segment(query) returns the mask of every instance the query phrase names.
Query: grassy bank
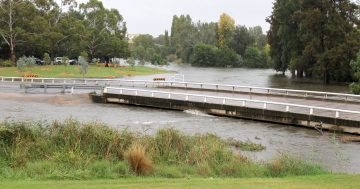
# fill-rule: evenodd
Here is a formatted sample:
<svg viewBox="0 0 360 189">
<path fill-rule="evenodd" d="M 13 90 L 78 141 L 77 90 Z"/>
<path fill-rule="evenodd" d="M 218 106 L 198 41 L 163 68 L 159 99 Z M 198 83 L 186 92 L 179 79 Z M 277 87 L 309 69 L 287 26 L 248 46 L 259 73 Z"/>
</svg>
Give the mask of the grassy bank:
<svg viewBox="0 0 360 189">
<path fill-rule="evenodd" d="M 175 189 L 215 189 L 219 188 L 228 189 L 305 189 L 356 189 L 360 188 L 360 182 L 359 184 L 360 175 L 321 175 L 319 176 L 277 178 L 262 178 L 240 179 L 203 179 L 199 178 L 191 179 L 170 179 L 148 178 L 132 178 L 113 180 L 103 180 L 81 181 L 2 181 L 0 184 L 0 188 L 7 189 L 45 189 L 49 188 L 56 189 L 80 189 L 85 188 L 100 189 L 116 189 L 120 188 L 143 189 L 166 189 L 170 188 Z"/>
<path fill-rule="evenodd" d="M 38 77 L 73 78 L 81 78 L 83 77 L 80 73 L 80 67 L 75 65 L 73 66 L 66 66 L 60 65 L 58 66 L 38 66 L 27 68 L 23 71 L 18 70 L 16 67 L 0 67 L 0 76 L 6 76 L 21 77 L 25 75 L 37 75 Z M 166 73 L 166 71 L 159 69 L 146 67 L 142 66 L 130 67 L 121 67 L 113 68 L 115 67 L 93 66 L 89 66 L 88 72 L 85 77 L 92 78 L 116 78 L 124 76 L 142 75 L 146 75 Z"/>
<path fill-rule="evenodd" d="M 254 177 L 278 177 L 308 175 L 316 175 L 326 173 L 321 167 L 288 155 L 280 155 L 269 162 L 256 162 L 231 150 L 236 148 L 233 140 L 230 142 L 213 135 L 202 135 L 188 136 L 172 129 L 159 130 L 155 135 L 147 136 L 130 132 L 126 130 L 120 131 L 101 124 L 94 123 L 86 124 L 71 120 L 63 122 L 55 122 L 50 124 L 42 123 L 20 122 L 10 123 L 6 122 L 0 124 L 0 178 L 5 179 L 74 179 L 78 180 L 95 179 L 113 179 L 124 177 L 142 176 L 164 178 L 211 177 L 231 177 L 235 178 Z"/>
</svg>

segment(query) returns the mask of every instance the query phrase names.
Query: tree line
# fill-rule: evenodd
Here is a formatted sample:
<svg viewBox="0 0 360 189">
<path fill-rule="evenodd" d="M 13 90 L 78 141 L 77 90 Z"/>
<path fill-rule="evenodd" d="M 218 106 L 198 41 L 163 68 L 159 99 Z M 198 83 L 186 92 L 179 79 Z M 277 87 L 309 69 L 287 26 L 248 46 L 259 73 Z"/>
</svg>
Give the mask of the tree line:
<svg viewBox="0 0 360 189">
<path fill-rule="evenodd" d="M 45 53 L 49 54 L 51 57 L 66 56 L 73 58 L 78 57 L 83 52 L 87 52 L 90 60 L 95 57 L 99 57 L 107 59 L 110 57 L 128 57 L 130 54 L 126 37 L 127 28 L 122 15 L 115 9 L 108 9 L 104 7 L 102 2 L 98 0 L 90 0 L 86 3 L 79 4 L 74 0 L 62 0 L 58 3 L 54 0 L 0 0 L 0 59 L 10 59 L 15 63 L 18 56 L 34 56 L 42 59 Z"/>
<path fill-rule="evenodd" d="M 353 78 L 353 73 L 350 62 L 356 58 L 356 55 L 360 48 L 359 15 L 359 5 L 349 0 L 276 0 L 274 4 L 272 15 L 266 19 L 271 25 L 268 35 L 268 41 L 271 48 L 270 53 L 274 66 L 275 70 L 283 72 L 290 70 L 293 75 L 300 78 L 304 77 L 313 78 L 322 78 L 325 84 L 331 81 L 340 81 L 338 82 L 351 81 Z"/>
<path fill-rule="evenodd" d="M 195 66 L 216 67 L 238 67 L 243 66 L 257 68 L 266 68 L 270 67 L 271 63 L 269 56 L 269 46 L 267 45 L 266 36 L 260 26 L 252 27 L 241 26 L 241 25 L 236 26 L 234 19 L 225 13 L 220 16 L 219 22 L 193 22 L 192 18 L 188 15 L 175 15 L 172 21 L 171 32 L 165 31 L 165 33 L 155 38 L 150 35 L 140 35 L 136 37 L 130 45 L 131 52 L 134 57 L 140 60 L 147 61 L 158 64 L 166 62 L 175 62 L 190 63 Z"/>
</svg>

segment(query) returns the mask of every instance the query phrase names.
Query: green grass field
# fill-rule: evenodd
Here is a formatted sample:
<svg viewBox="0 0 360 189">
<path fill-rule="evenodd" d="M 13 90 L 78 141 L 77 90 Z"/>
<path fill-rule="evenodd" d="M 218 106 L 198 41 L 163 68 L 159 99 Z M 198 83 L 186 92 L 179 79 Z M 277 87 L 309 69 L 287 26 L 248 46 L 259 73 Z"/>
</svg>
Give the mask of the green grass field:
<svg viewBox="0 0 360 189">
<path fill-rule="evenodd" d="M 50 188 L 55 189 L 80 189 L 84 188 L 91 189 L 117 189 L 119 188 L 144 189 L 213 189 L 221 188 L 223 189 L 300 189 L 356 189 L 360 188 L 360 175 L 319 175 L 321 176 L 301 177 L 277 178 L 272 178 L 230 179 L 209 178 L 209 179 L 194 178 L 188 179 L 169 179 L 147 178 L 127 178 L 115 180 L 101 180 L 79 181 L 54 181 L 10 180 L 12 181 L 4 180 L 0 182 L 0 189 L 46 189 Z"/>
<path fill-rule="evenodd" d="M 28 74 L 35 74 L 39 77 L 64 78 L 80 78 L 84 76 L 80 72 L 80 66 L 66 66 L 60 65 L 58 66 L 38 66 L 27 68 L 23 71 L 18 70 L 16 67 L 0 67 L 0 76 L 6 76 L 21 77 Z M 88 72 L 84 77 L 91 78 L 116 78 L 124 76 L 144 75 L 148 75 L 166 73 L 166 71 L 159 69 L 146 67 L 142 66 L 136 67 L 121 67 L 113 68 L 115 67 L 93 66 L 89 66 Z"/>
</svg>

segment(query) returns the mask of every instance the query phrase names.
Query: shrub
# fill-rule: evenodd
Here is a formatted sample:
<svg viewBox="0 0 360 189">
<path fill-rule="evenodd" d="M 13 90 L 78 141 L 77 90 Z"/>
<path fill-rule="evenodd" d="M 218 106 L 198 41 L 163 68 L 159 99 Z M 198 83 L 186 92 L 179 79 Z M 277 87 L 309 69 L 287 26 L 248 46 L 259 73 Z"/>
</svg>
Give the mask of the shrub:
<svg viewBox="0 0 360 189">
<path fill-rule="evenodd" d="M 10 60 L 6 60 L 4 61 L 0 60 L 0 67 L 11 67 L 15 65 L 14 62 L 13 62 Z"/>
<path fill-rule="evenodd" d="M 83 76 L 84 78 L 85 74 L 87 74 L 88 70 L 88 63 L 86 58 L 82 56 L 79 56 L 78 61 L 81 67 L 80 70 L 80 72 Z"/>
<path fill-rule="evenodd" d="M 36 62 L 34 57 L 28 57 L 24 56 L 20 58 L 19 58 L 17 62 L 17 67 L 19 70 L 23 70 L 26 67 L 31 67 L 36 65 Z"/>
<path fill-rule="evenodd" d="M 290 155 L 284 154 L 280 154 L 280 155 L 269 163 L 266 164 L 267 167 L 269 171 L 270 176 L 275 177 L 293 176 L 306 175 L 315 175 L 320 174 L 325 172 L 320 166 L 313 164 Z"/>
<path fill-rule="evenodd" d="M 50 65 L 51 63 L 51 58 L 49 54 L 48 53 L 44 53 L 43 60 L 44 60 L 44 64 L 46 65 Z"/>
<path fill-rule="evenodd" d="M 130 148 L 125 154 L 125 156 L 133 171 L 138 175 L 143 175 L 149 173 L 152 169 L 153 166 L 152 163 L 146 154 L 146 150 L 144 146 L 138 143 L 134 143 Z"/>
</svg>

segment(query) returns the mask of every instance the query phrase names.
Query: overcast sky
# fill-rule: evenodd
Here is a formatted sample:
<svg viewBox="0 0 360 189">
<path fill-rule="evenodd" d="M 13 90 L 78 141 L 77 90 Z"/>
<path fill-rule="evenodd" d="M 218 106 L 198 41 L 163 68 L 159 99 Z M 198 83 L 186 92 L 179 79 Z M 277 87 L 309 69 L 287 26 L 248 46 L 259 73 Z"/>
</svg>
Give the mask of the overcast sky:
<svg viewBox="0 0 360 189">
<path fill-rule="evenodd" d="M 273 0 L 192 0 L 102 0 L 106 8 L 117 8 L 127 23 L 128 33 L 133 34 L 151 34 L 155 36 L 161 34 L 166 30 L 170 30 L 173 15 L 188 14 L 192 17 L 193 21 L 204 21 L 202 22 L 218 21 L 220 15 L 224 12 L 228 14 L 234 18 L 237 25 L 255 26 L 258 25 L 262 26 L 265 32 L 269 29 L 269 26 L 264 19 L 271 14 Z M 88 0 L 79 0 L 79 2 L 85 2 Z"/>
</svg>

